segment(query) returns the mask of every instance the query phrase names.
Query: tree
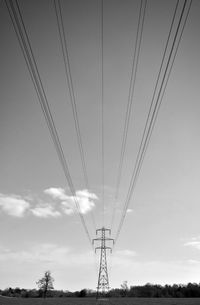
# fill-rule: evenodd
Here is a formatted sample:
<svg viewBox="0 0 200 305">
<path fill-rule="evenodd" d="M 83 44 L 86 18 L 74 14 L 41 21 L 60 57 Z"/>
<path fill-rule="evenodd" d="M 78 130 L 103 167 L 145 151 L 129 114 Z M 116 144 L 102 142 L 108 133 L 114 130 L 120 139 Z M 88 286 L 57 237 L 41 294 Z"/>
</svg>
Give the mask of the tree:
<svg viewBox="0 0 200 305">
<path fill-rule="evenodd" d="M 79 295 L 77 296 L 82 297 L 86 297 L 87 293 L 87 290 L 86 289 L 82 289 L 79 293 Z"/>
<path fill-rule="evenodd" d="M 121 285 L 121 296 L 123 297 L 127 296 L 127 293 L 129 289 L 128 286 L 127 281 L 123 281 L 123 283 Z"/>
<path fill-rule="evenodd" d="M 46 298 L 48 290 L 54 289 L 53 284 L 54 280 L 52 276 L 51 277 L 51 273 L 50 271 L 46 271 L 43 277 L 36 282 L 37 286 L 38 284 L 39 290 L 40 288 L 43 292 L 43 297 Z"/>
</svg>

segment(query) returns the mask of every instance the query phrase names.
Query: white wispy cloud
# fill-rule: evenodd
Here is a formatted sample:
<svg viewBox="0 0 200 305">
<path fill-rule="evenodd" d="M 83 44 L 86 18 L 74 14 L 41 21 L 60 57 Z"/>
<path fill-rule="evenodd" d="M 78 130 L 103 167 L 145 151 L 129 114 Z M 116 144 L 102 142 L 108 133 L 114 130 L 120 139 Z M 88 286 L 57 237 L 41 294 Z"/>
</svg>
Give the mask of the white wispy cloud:
<svg viewBox="0 0 200 305">
<path fill-rule="evenodd" d="M 31 197 L 15 195 L 8 195 L 0 193 L 0 210 L 10 216 L 17 217 L 21 217 L 32 214 L 36 217 L 44 218 L 48 218 L 52 217 L 55 218 L 60 216 L 63 214 L 70 215 L 74 214 L 77 210 L 77 205 L 78 205 L 80 213 L 85 214 L 89 213 L 93 209 L 95 208 L 95 204 L 94 200 L 97 200 L 98 198 L 95 193 L 91 193 L 85 189 L 76 191 L 76 196 L 69 196 L 63 188 L 50 187 L 52 188 L 45 189 L 44 193 L 48 195 L 53 199 L 51 204 L 44 201 L 39 198 L 35 199 Z"/>
<path fill-rule="evenodd" d="M 131 208 L 127 209 L 127 213 L 132 213 L 133 211 L 133 209 L 129 209 Z"/>
<path fill-rule="evenodd" d="M 62 201 L 61 203 L 63 212 L 67 215 L 71 215 L 75 213 L 76 212 L 75 203 L 73 197 L 71 199 L 70 197 L 65 200 L 67 201 Z"/>
<path fill-rule="evenodd" d="M 76 191 L 76 196 L 71 196 L 67 195 L 65 190 L 61 188 L 58 188 L 52 187 L 50 188 L 45 190 L 44 192 L 49 195 L 54 199 L 59 199 L 61 202 L 62 208 L 65 214 L 70 215 L 74 214 L 77 210 L 76 203 L 77 203 L 79 207 L 79 211 L 83 214 L 86 214 L 96 207 L 95 206 L 94 200 L 97 200 L 98 198 L 95 193 L 90 193 L 87 189 L 81 190 Z"/>
<path fill-rule="evenodd" d="M 14 217 L 22 217 L 24 216 L 26 211 L 30 208 L 30 203 L 26 200 L 19 196 L 15 195 L 9 195 L 1 194 L 0 192 L 0 209 L 7 214 Z"/>
<path fill-rule="evenodd" d="M 76 197 L 72 196 L 69 196 L 66 200 L 61 202 L 61 203 L 63 206 L 64 210 L 67 215 L 69 215 L 69 213 L 74 213 L 76 210 L 76 202 L 77 202 L 79 207 L 79 211 L 83 214 L 85 214 L 91 211 L 95 206 L 95 204 L 93 200 L 88 196 L 88 197 L 76 194 Z M 88 195 L 90 195 L 89 193 Z"/>
<path fill-rule="evenodd" d="M 31 210 L 31 211 L 33 214 L 34 215 L 41 218 L 56 217 L 62 216 L 61 215 L 61 213 L 55 209 L 55 208 L 48 204 L 46 204 L 44 205 L 38 206 L 32 209 Z"/>
<path fill-rule="evenodd" d="M 91 193 L 86 189 L 82 190 L 80 190 L 76 192 L 76 196 L 83 198 L 86 197 L 84 198 L 89 198 L 95 200 L 96 200 L 99 198 L 95 195 L 97 194 Z"/>
<path fill-rule="evenodd" d="M 184 246 L 187 246 L 192 247 L 196 249 L 200 250 L 200 236 L 196 237 L 192 237 L 190 241 L 189 239 L 189 241 L 184 243 Z"/>
<path fill-rule="evenodd" d="M 68 196 L 68 198 L 64 201 L 61 202 L 64 212 L 68 215 L 69 215 L 73 214 L 76 210 L 77 212 L 76 203 L 78 203 L 79 209 L 79 211 L 83 214 L 85 214 L 89 212 L 95 207 L 95 203 L 89 198 L 84 196 L 84 197 L 79 196 L 73 197 L 75 196 Z"/>
<path fill-rule="evenodd" d="M 52 187 L 47 189 L 46 190 L 45 188 L 44 193 L 49 195 L 54 199 L 66 200 L 68 196 L 66 194 L 64 189 L 62 188 L 56 187 Z"/>
</svg>

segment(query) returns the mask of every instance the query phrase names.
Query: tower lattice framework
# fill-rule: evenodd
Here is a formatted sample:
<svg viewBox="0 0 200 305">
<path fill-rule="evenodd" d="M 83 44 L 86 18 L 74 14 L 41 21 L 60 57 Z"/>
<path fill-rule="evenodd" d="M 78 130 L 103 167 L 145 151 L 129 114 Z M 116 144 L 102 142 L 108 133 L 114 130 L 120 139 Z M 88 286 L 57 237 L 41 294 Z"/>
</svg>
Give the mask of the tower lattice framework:
<svg viewBox="0 0 200 305">
<path fill-rule="evenodd" d="M 111 235 L 111 230 L 104 227 L 101 228 L 96 230 L 96 236 L 100 235 L 101 236 L 94 239 L 93 240 L 93 245 L 95 241 L 101 244 L 95 248 L 95 252 L 100 249 L 100 261 L 98 277 L 97 291 L 96 298 L 98 299 L 102 297 L 105 297 L 107 293 L 109 290 L 109 280 L 107 266 L 107 250 L 113 251 L 111 247 L 106 245 L 106 242 L 113 242 L 114 245 L 114 239 L 110 238 L 106 236 L 106 232 L 109 232 L 109 235 Z"/>
</svg>

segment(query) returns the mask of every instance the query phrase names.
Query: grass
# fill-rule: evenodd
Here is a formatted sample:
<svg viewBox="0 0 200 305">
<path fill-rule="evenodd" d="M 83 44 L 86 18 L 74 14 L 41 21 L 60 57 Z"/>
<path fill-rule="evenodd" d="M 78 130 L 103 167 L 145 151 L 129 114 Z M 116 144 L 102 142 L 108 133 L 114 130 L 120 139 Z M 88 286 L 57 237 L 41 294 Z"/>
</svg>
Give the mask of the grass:
<svg viewBox="0 0 200 305">
<path fill-rule="evenodd" d="M 100 305 L 104 304 L 105 305 L 200 305 L 200 298 L 115 298 L 111 298 L 109 302 L 105 301 L 101 301 Z M 29 298 L 25 299 L 21 298 L 16 298 L 0 297 L 0 305 L 96 305 L 96 300 L 92 298 L 47 298 L 46 300 L 34 298 Z"/>
</svg>

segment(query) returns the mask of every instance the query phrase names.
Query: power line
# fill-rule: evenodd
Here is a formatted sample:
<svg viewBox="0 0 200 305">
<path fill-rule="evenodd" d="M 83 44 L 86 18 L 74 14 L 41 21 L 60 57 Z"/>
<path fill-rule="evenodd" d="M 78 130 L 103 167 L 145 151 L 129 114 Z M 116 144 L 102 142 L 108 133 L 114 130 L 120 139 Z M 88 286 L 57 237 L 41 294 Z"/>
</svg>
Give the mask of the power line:
<svg viewBox="0 0 200 305">
<path fill-rule="evenodd" d="M 153 130 L 157 117 L 162 101 L 164 96 L 169 79 L 173 66 L 177 54 L 178 48 L 178 47 L 180 43 L 183 33 L 186 23 L 189 13 L 192 3 L 193 0 L 190 0 L 189 8 L 187 12 L 185 20 L 181 30 L 181 34 L 180 34 L 176 48 L 174 54 L 172 61 L 170 65 L 169 72 L 166 79 L 162 93 L 160 91 L 161 98 L 155 113 L 155 117 L 152 123 L 152 127 L 149 133 L 149 136 L 147 140 L 147 145 L 146 143 L 145 149 L 142 160 L 139 171 L 140 173 L 141 168 L 144 158 L 144 156 L 148 147 L 149 142 L 152 134 Z"/>
<path fill-rule="evenodd" d="M 173 40 L 170 52 L 168 58 L 167 62 L 160 87 L 154 107 L 153 106 L 154 99 L 158 84 L 162 68 L 163 68 L 164 59 L 168 45 L 169 41 L 169 36 L 171 36 L 172 29 L 179 2 L 177 2 L 167 42 L 162 61 L 157 80 L 150 108 L 144 130 L 138 154 L 137 155 L 136 161 L 131 180 L 122 215 L 117 232 L 115 241 L 119 236 L 121 229 L 123 225 L 126 214 L 136 183 L 138 177 L 140 172 L 141 168 L 150 139 L 160 107 L 164 94 L 175 59 L 186 22 L 188 17 L 192 2 L 192 0 L 190 0 L 189 4 L 186 11 L 185 18 L 183 22 L 182 21 L 185 11 L 186 5 L 188 1 L 185 0 L 182 8 L 178 23 Z M 181 31 L 179 31 L 181 24 L 181 22 L 183 23 Z M 181 32 L 178 39 L 177 39 L 179 32 Z M 175 52 L 173 51 L 175 47 Z M 151 112 L 151 117 L 149 116 Z"/>
<path fill-rule="evenodd" d="M 179 5 L 179 1 L 181 0 L 177 0 L 173 16 L 168 35 L 167 40 L 164 51 L 160 67 L 156 82 L 156 83 L 151 101 L 150 107 L 148 113 L 144 129 L 141 142 L 140 145 L 135 165 L 138 161 L 141 154 L 142 148 L 142 143 L 144 143 L 146 133 L 148 126 L 148 124 L 151 119 L 150 115 L 152 114 L 152 111 L 154 103 L 155 97 L 159 82 L 165 59 L 169 44 L 172 33 L 173 28 L 177 11 Z M 135 166 L 136 168 L 136 165 Z"/>
<path fill-rule="evenodd" d="M 57 22 L 59 35 L 61 46 L 63 57 L 65 69 L 66 79 L 69 90 L 72 109 L 76 132 L 79 150 L 81 158 L 82 168 L 86 187 L 89 191 L 90 188 L 89 185 L 87 172 L 84 152 L 81 134 L 78 116 L 78 114 L 74 89 L 70 65 L 69 54 L 67 44 L 67 40 L 63 21 L 62 10 L 60 0 L 54 0 L 54 7 L 56 15 Z M 94 215 L 92 211 L 91 212 L 92 220 L 95 231 L 96 227 Z"/>
<path fill-rule="evenodd" d="M 138 164 L 138 166 L 135 165 L 134 171 L 134 175 L 132 177 L 132 187 L 133 188 L 129 187 L 129 193 L 127 196 L 128 200 L 126 200 L 126 208 L 124 211 L 123 218 L 121 219 L 121 223 L 120 225 L 122 226 L 125 217 L 129 202 L 133 192 L 142 164 L 147 148 L 153 129 L 155 122 L 164 94 L 167 84 L 177 52 L 178 48 L 182 35 L 186 22 L 188 16 L 192 1 L 190 1 L 187 12 L 185 20 L 182 28 L 180 37 L 179 37 L 176 49 L 168 74 L 167 78 L 165 82 L 165 78 L 170 62 L 171 57 L 175 44 L 179 29 L 187 0 L 186 0 L 183 6 L 183 7 L 176 32 L 170 53 L 165 71 L 162 82 L 157 99 L 150 122 L 147 134 L 145 141 L 142 146 L 142 144 L 143 140 L 142 141 L 141 143 L 139 152 L 137 158 L 136 164 Z M 117 235 L 117 239 L 121 230 L 120 226 Z M 163 92 L 161 96 L 161 94 L 164 82 L 165 83 Z M 146 131 L 146 128 L 143 134 L 143 139 Z M 148 125 L 147 122 L 145 127 Z M 143 152 L 140 154 L 141 150 Z"/>
<path fill-rule="evenodd" d="M 104 32 L 104 23 L 103 25 L 104 17 L 103 19 L 104 5 L 103 0 L 101 0 L 101 31 L 100 35 L 101 39 L 101 107 L 101 149 L 101 156 L 102 176 L 102 209 L 103 225 L 104 227 L 105 217 L 105 199 L 104 188 L 105 180 L 104 182 L 105 176 L 105 170 L 104 165 L 105 167 L 104 160 L 104 38 L 103 40 Z"/>
<path fill-rule="evenodd" d="M 136 77 L 138 65 L 141 46 L 142 37 L 144 24 L 145 15 L 147 3 L 147 0 L 141 0 L 139 12 L 139 16 L 138 21 L 136 38 L 134 51 L 132 65 L 130 82 L 129 89 L 127 106 L 126 111 L 124 127 L 122 141 L 121 149 L 120 158 L 117 177 L 116 190 L 114 200 L 114 205 L 111 222 L 111 229 L 112 229 L 115 217 L 117 200 L 118 198 L 119 190 L 121 179 L 122 173 L 122 169 L 124 158 L 126 146 L 128 132 L 131 112 L 132 110 L 133 99 L 135 88 Z"/>
<path fill-rule="evenodd" d="M 70 173 L 64 154 L 63 149 L 55 125 L 47 98 L 41 79 L 31 45 L 23 19 L 19 5 L 17 0 L 4 0 L 7 8 L 15 31 L 26 63 L 33 83 L 37 94 L 40 105 L 50 132 L 51 137 L 55 147 L 60 162 L 69 186 L 70 190 L 72 194 L 76 209 L 79 215 L 80 219 L 90 243 L 92 245 L 90 235 L 83 216 L 81 212 L 80 207 Z"/>
</svg>

